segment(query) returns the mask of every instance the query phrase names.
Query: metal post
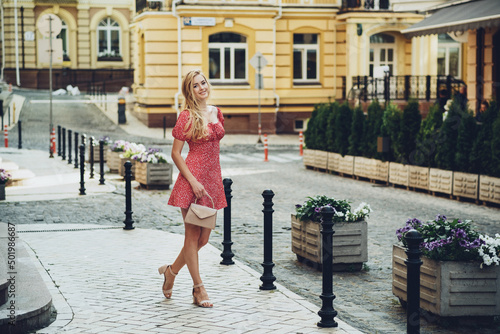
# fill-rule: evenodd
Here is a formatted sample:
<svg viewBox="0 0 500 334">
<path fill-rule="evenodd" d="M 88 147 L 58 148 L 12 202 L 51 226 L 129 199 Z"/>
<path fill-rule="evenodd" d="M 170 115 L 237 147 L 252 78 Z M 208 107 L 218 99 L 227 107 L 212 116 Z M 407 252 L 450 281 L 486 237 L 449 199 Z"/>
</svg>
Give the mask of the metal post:
<svg viewBox="0 0 500 334">
<path fill-rule="evenodd" d="M 232 251 L 231 252 L 231 247 L 233 243 L 231 240 L 231 202 L 232 194 L 231 196 L 232 189 L 231 191 L 231 186 L 233 182 L 230 178 L 225 178 L 223 181 L 224 189 L 227 205 L 224 209 L 224 239 L 222 243 L 224 249 L 220 256 L 224 259 L 219 263 L 225 265 L 231 265 L 235 263 L 232 259 L 234 255 Z"/>
<path fill-rule="evenodd" d="M 58 156 L 61 156 L 61 126 L 59 125 L 57 126 L 58 130 Z"/>
<path fill-rule="evenodd" d="M 338 323 L 334 319 L 337 313 L 333 306 L 333 301 L 336 297 L 333 293 L 333 280 L 332 276 L 333 258 L 333 234 L 335 233 L 333 230 L 333 223 L 332 219 L 335 212 L 333 208 L 325 205 L 321 210 L 322 222 L 322 227 L 321 231 L 322 237 L 322 293 L 320 297 L 322 300 L 322 307 L 318 313 L 321 318 L 321 320 L 317 323 L 318 327 L 323 327 L 327 328 L 332 327 L 337 327 Z"/>
<path fill-rule="evenodd" d="M 85 190 L 84 171 L 85 173 L 85 158 L 84 160 L 85 152 L 85 144 L 84 146 L 83 144 L 79 146 L 80 154 L 80 195 L 86 195 Z"/>
<path fill-rule="evenodd" d="M 89 155 L 90 173 L 90 179 L 93 179 L 94 177 L 94 137 L 92 136 L 90 137 L 89 150 Z"/>
<path fill-rule="evenodd" d="M 62 147 L 62 160 L 66 160 L 66 128 L 62 128 L 62 140 L 63 142 Z"/>
<path fill-rule="evenodd" d="M 99 147 L 100 165 L 100 176 L 99 183 L 100 185 L 104 185 L 105 184 L 104 173 L 104 140 L 100 140 L 99 143 Z"/>
<path fill-rule="evenodd" d="M 72 164 L 72 134 L 72 130 L 68 130 L 68 164 Z"/>
<path fill-rule="evenodd" d="M 408 246 L 407 250 L 405 251 L 408 257 L 405 261 L 407 268 L 407 334 L 420 334 L 420 267 L 422 264 L 420 257 L 422 253 L 420 250 L 420 244 L 422 243 L 423 239 L 420 233 L 415 230 L 409 230 L 404 237 Z"/>
<path fill-rule="evenodd" d="M 163 119 L 163 137 L 165 140 L 166 136 L 166 116 L 164 116 Z"/>
<path fill-rule="evenodd" d="M 133 225 L 134 221 L 132 219 L 132 204 L 131 187 L 132 171 L 131 173 L 132 163 L 128 161 L 124 163 L 125 169 L 125 190 L 126 208 L 125 213 L 126 217 L 124 221 L 125 227 L 122 229 L 129 230 L 136 228 Z"/>
<path fill-rule="evenodd" d="M 272 208 L 273 204 L 272 199 L 274 196 L 273 190 L 265 190 L 262 195 L 264 198 L 263 204 L 264 208 L 262 212 L 264 213 L 264 261 L 262 265 L 264 269 L 264 272 L 260 279 L 263 283 L 260 287 L 261 290 L 272 290 L 277 288 L 273 283 L 277 278 L 272 274 L 272 268 L 274 267 L 274 263 L 272 261 L 272 215 L 274 211 Z"/>
<path fill-rule="evenodd" d="M 22 149 L 22 122 L 20 119 L 18 122 L 18 149 Z"/>
<path fill-rule="evenodd" d="M 75 151 L 74 168 L 78 168 L 79 164 L 78 163 L 78 154 L 79 138 L 79 134 L 78 132 L 74 132 L 74 137 Z"/>
</svg>

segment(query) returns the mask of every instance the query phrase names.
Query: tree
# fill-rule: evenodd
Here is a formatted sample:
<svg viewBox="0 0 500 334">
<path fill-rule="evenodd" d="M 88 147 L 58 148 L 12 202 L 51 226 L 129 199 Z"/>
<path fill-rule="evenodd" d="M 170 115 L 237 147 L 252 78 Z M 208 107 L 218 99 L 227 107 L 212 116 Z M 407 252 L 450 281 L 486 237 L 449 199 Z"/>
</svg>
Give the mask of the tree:
<svg viewBox="0 0 500 334">
<path fill-rule="evenodd" d="M 438 104 L 434 104 L 430 109 L 428 115 L 422 122 L 417 139 L 415 153 L 410 155 L 409 160 L 409 164 L 430 167 L 436 167 L 435 158 L 439 137 L 440 131 L 443 121 L 443 112 Z"/>
<path fill-rule="evenodd" d="M 363 130 L 365 121 L 365 117 L 363 112 L 361 108 L 358 107 L 354 110 L 351 127 L 351 132 L 349 137 L 349 141 L 348 154 L 355 156 L 362 156 L 362 148 Z"/>
<path fill-rule="evenodd" d="M 362 154 L 364 157 L 371 158 L 375 158 L 377 155 L 377 138 L 380 134 L 381 125 L 382 125 L 383 110 L 380 104 L 377 100 L 373 100 L 371 104 L 368 106 L 367 115 L 364 125 L 363 135 Z"/>
<path fill-rule="evenodd" d="M 496 157 L 491 155 L 494 153 L 492 149 L 493 141 L 497 134 L 492 131 L 494 131 L 493 126 L 499 116 L 499 112 L 497 102 L 493 101 L 488 109 L 483 116 L 483 122 L 477 124 L 476 137 L 473 146 L 469 161 L 471 169 L 471 172 L 479 174 L 490 175 L 494 174 L 498 167 L 494 162 Z"/>
<path fill-rule="evenodd" d="M 457 146 L 458 128 L 461 122 L 462 116 L 460 113 L 460 107 L 455 99 L 453 100 L 448 111 L 444 113 L 444 120 L 440 132 L 440 143 L 437 147 L 436 154 L 436 164 L 438 168 L 450 170 L 454 170 L 455 156 L 455 151 Z"/>
<path fill-rule="evenodd" d="M 327 150 L 327 133 L 328 121 L 329 117 L 332 112 L 330 105 L 325 103 L 320 105 L 318 114 L 315 125 L 317 130 L 316 137 L 316 145 L 317 149 L 325 151 Z"/>
<path fill-rule="evenodd" d="M 398 145 L 398 140 L 400 129 L 402 114 L 401 110 L 394 104 L 389 104 L 385 110 L 383 114 L 381 129 L 381 133 L 383 137 L 390 137 L 390 151 L 383 154 L 383 160 L 388 161 L 395 161 L 395 158 L 399 156 L 401 150 Z"/>
<path fill-rule="evenodd" d="M 340 105 L 336 102 L 334 102 L 330 104 L 331 112 L 329 115 L 327 122 L 326 138 L 327 142 L 327 151 L 332 152 L 338 152 L 338 151 L 335 145 L 335 122 Z"/>
<path fill-rule="evenodd" d="M 500 115 L 497 111 L 497 116 L 495 121 L 492 126 L 492 130 L 491 151 L 491 175 L 496 177 L 500 177 Z"/>
<path fill-rule="evenodd" d="M 476 123 L 474 119 L 471 114 L 467 114 L 462 117 L 458 130 L 457 143 L 455 158 L 455 162 L 456 170 L 467 172 L 472 172 L 472 167 L 469 162 L 470 156 L 473 148 L 474 140 L 476 136 Z"/>
<path fill-rule="evenodd" d="M 348 153 L 349 143 L 349 137 L 351 129 L 352 117 L 352 111 L 346 101 L 339 108 L 335 121 L 335 145 L 337 152 L 343 156 Z"/>
<path fill-rule="evenodd" d="M 401 125 L 400 132 L 398 138 L 398 145 L 401 150 L 400 155 L 398 160 L 404 163 L 408 163 L 410 155 L 415 152 L 416 146 L 416 140 L 420 129 L 421 123 L 421 117 L 419 109 L 419 104 L 417 100 L 411 99 L 404 109 L 401 120 Z"/>
<path fill-rule="evenodd" d="M 315 105 L 311 116 L 307 124 L 307 128 L 304 133 L 304 142 L 306 147 L 310 149 L 317 149 L 316 144 L 316 135 L 317 131 L 316 127 L 316 123 L 319 111 L 319 104 L 318 104 L 316 105 Z"/>
</svg>

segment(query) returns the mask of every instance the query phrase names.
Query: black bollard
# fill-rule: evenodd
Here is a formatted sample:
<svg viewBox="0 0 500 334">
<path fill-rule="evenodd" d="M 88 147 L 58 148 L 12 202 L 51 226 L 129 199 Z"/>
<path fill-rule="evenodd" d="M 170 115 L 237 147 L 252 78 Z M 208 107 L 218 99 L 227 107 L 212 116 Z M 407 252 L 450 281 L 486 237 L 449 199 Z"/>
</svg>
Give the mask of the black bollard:
<svg viewBox="0 0 500 334">
<path fill-rule="evenodd" d="M 85 158 L 84 160 L 85 152 L 85 144 L 84 146 L 83 144 L 79 146 L 80 154 L 80 195 L 86 195 L 85 190 L 85 183 L 84 179 L 85 167 Z"/>
<path fill-rule="evenodd" d="M 68 164 L 72 164 L 72 134 L 72 130 L 68 130 Z"/>
<path fill-rule="evenodd" d="M 231 186 L 233 182 L 230 178 L 224 178 L 223 182 L 227 206 L 224 210 L 224 239 L 222 243 L 223 247 L 223 251 L 220 256 L 224 259 L 219 263 L 225 265 L 231 265 L 235 263 L 232 259 L 234 255 L 232 251 L 231 252 L 231 247 L 233 243 L 231 240 L 231 202 L 232 194 L 231 196 L 232 189 L 231 191 Z"/>
<path fill-rule="evenodd" d="M 326 206 L 321 208 L 322 224 L 321 232 L 322 236 L 322 293 L 320 297 L 322 300 L 322 307 L 318 313 L 321 319 L 317 324 L 318 327 L 330 328 L 331 327 L 338 327 L 338 323 L 334 319 L 337 314 L 333 306 L 333 301 L 336 297 L 333 293 L 333 277 L 332 279 L 333 256 L 332 252 L 333 248 L 333 234 L 335 233 L 333 230 L 333 223 L 332 219 L 335 212 L 333 208 L 328 206 Z"/>
<path fill-rule="evenodd" d="M 59 125 L 57 126 L 58 130 L 58 143 L 57 148 L 58 152 L 58 156 L 61 156 L 61 126 Z"/>
<path fill-rule="evenodd" d="M 406 251 L 405 251 L 408 257 L 405 261 L 407 268 L 407 334 L 420 334 L 420 267 L 422 264 L 420 257 L 422 253 L 420 250 L 420 244 L 422 243 L 423 239 L 419 232 L 415 230 L 411 230 L 406 233 L 404 237 L 408 246 Z"/>
<path fill-rule="evenodd" d="M 89 142 L 90 140 L 89 147 L 89 154 L 90 172 L 90 179 L 93 179 L 94 177 L 94 138 L 95 137 L 91 136 Z"/>
<path fill-rule="evenodd" d="M 74 164 L 74 168 L 78 168 L 79 165 L 78 160 L 78 156 L 79 138 L 79 134 L 78 132 L 74 132 L 75 155 Z"/>
<path fill-rule="evenodd" d="M 132 219 L 132 200 L 131 187 L 132 171 L 131 173 L 132 163 L 128 161 L 124 163 L 125 169 L 125 188 L 126 208 L 125 213 L 126 217 L 124 221 L 125 227 L 122 229 L 129 230 L 136 228 L 133 225 L 134 221 Z"/>
<path fill-rule="evenodd" d="M 22 149 L 22 122 L 20 119 L 18 122 L 18 149 Z"/>
<path fill-rule="evenodd" d="M 104 173 L 104 142 L 105 141 L 101 140 L 99 142 L 99 147 L 100 165 L 100 176 L 99 183 L 100 185 L 104 185 L 105 184 Z"/>
<path fill-rule="evenodd" d="M 264 272 L 260 279 L 263 283 L 260 287 L 261 290 L 272 290 L 277 288 L 273 283 L 277 278 L 272 274 L 272 268 L 274 267 L 274 263 L 272 261 L 272 215 L 274 211 L 272 208 L 273 204 L 272 199 L 274 196 L 273 190 L 265 190 L 262 195 L 264 198 L 263 204 L 264 208 L 262 212 L 264 213 L 264 261 L 262 265 L 264 269 Z"/>
<path fill-rule="evenodd" d="M 66 128 L 62 128 L 62 160 L 66 160 Z"/>
</svg>

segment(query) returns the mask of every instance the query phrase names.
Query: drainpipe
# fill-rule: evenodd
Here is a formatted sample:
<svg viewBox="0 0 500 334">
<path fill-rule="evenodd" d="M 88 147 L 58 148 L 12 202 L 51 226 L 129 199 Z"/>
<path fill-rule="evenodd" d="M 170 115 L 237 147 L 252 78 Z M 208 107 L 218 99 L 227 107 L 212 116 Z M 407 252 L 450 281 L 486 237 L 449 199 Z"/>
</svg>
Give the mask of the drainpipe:
<svg viewBox="0 0 500 334">
<path fill-rule="evenodd" d="M 178 107 L 179 103 L 179 96 L 181 95 L 182 75 L 182 66 L 181 59 L 182 55 L 181 48 L 181 20 L 180 16 L 176 12 L 178 4 L 183 0 L 175 0 L 172 4 L 172 15 L 177 18 L 177 25 L 178 53 L 178 93 L 177 91 L 174 98 L 175 108 L 177 112 L 177 115 L 179 115 L 180 111 Z"/>
<path fill-rule="evenodd" d="M 14 14 L 15 34 L 15 48 L 16 68 L 16 78 L 17 86 L 21 86 L 20 82 L 19 63 L 19 51 L 18 30 L 18 22 L 17 15 L 18 17 L 17 10 L 17 0 L 14 0 Z"/>
<path fill-rule="evenodd" d="M 276 33 L 277 20 L 281 18 L 282 14 L 282 4 L 281 0 L 278 1 L 279 6 L 279 10 L 278 14 L 275 18 L 274 16 L 273 35 L 274 36 L 273 43 L 273 93 L 276 99 L 276 107 L 275 112 L 277 113 L 279 110 L 280 102 L 280 98 L 278 94 L 276 92 L 276 61 L 277 57 L 276 52 L 277 54 L 276 48 L 277 38 L 276 36 L 277 32 Z"/>
<path fill-rule="evenodd" d="M 4 19 L 3 2 L 4 1 L 0 0 L 0 6 L 1 26 L 1 30 L 2 52 L 2 63 L 0 75 L 0 81 L 3 81 L 4 77 L 5 59 L 5 47 L 4 22 L 5 22 Z"/>
</svg>

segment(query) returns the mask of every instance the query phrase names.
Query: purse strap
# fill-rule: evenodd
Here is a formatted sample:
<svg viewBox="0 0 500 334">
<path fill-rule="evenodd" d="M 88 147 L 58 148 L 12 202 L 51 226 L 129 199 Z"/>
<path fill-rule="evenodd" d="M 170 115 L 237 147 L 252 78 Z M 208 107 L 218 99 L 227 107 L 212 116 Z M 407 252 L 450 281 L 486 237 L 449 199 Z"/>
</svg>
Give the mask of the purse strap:
<svg viewBox="0 0 500 334">
<path fill-rule="evenodd" d="M 216 209 L 215 208 L 214 202 L 211 196 L 207 193 L 206 196 L 208 196 L 210 199 L 212 203 L 212 208 Z M 198 198 L 195 199 L 195 204 L 197 204 L 197 202 Z"/>
</svg>

